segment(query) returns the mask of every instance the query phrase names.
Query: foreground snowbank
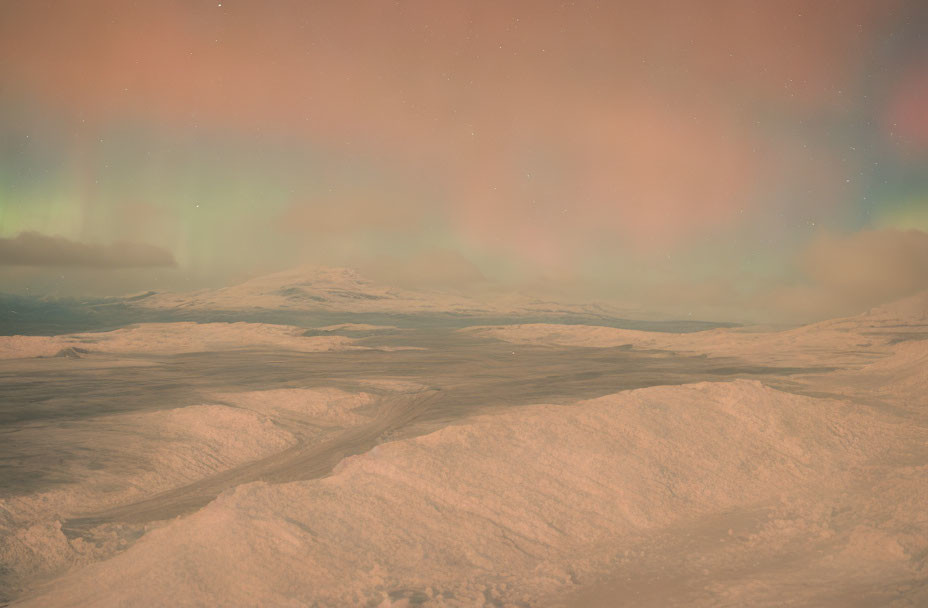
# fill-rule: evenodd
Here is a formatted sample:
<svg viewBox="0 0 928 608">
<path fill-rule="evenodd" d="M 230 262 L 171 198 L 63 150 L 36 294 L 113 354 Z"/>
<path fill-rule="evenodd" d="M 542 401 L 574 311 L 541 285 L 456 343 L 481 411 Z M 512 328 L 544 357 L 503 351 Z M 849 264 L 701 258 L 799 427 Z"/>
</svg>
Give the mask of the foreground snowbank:
<svg viewBox="0 0 928 608">
<path fill-rule="evenodd" d="M 367 453 L 344 460 L 328 479 L 275 485 L 252 483 L 231 490 L 198 512 L 149 533 L 123 554 L 72 573 L 23 606 L 210 605 L 220 600 L 227 605 L 324 606 L 414 604 L 457 606 L 536 604 L 615 566 L 631 538 L 723 511 L 770 502 L 816 501 L 825 488 L 840 487 L 854 468 L 871 457 L 899 430 L 888 422 L 842 402 L 783 393 L 749 380 L 641 389 L 567 406 L 532 406 L 484 416 L 421 437 L 384 444 Z M 895 560 L 906 566 L 920 548 L 916 538 L 893 540 L 900 548 Z M 773 525 L 769 535 L 789 535 Z"/>
<path fill-rule="evenodd" d="M 61 522 L 72 517 L 140 500 L 281 451 L 295 444 L 321 440 L 328 431 L 364 422 L 369 418 L 356 410 L 374 402 L 374 396 L 368 393 L 351 393 L 332 388 L 288 389 L 217 394 L 212 397 L 229 405 L 206 404 L 142 413 L 96 416 L 44 427 L 28 427 L 18 430 L 17 442 L 33 451 L 47 451 L 49 460 L 67 462 L 67 471 L 59 471 L 69 482 L 36 492 L 0 493 L 0 582 L 12 587 L 59 571 L 65 567 L 106 557 L 121 549 L 144 529 L 109 525 L 95 531 L 93 542 L 65 536 Z"/>
<path fill-rule="evenodd" d="M 295 438 L 264 416 L 244 410 L 217 405 L 198 405 L 148 413 L 104 416 L 67 423 L 55 428 L 26 428 L 19 431 L 18 441 L 38 450 L 45 449 L 51 457 L 67 463 L 67 483 L 36 493 L 22 493 L 0 497 L 0 563 L 5 569 L 4 583 L 11 584 L 56 570 L 68 564 L 112 553 L 118 546 L 97 547 L 69 542 L 61 530 L 61 521 L 68 516 L 130 502 L 273 453 L 295 443 Z"/>
</svg>

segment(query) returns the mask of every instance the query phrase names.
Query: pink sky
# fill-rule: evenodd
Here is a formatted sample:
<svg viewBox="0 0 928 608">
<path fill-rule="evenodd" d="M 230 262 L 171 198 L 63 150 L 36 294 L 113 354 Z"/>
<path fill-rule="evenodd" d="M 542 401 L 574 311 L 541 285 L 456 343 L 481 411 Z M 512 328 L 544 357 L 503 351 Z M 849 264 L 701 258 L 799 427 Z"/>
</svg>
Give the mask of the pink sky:
<svg viewBox="0 0 928 608">
<path fill-rule="evenodd" d="M 878 129 L 904 131 L 904 147 L 921 162 L 927 140 L 921 102 L 926 95 L 924 62 L 893 67 L 891 97 L 871 99 L 864 85 L 888 73 L 879 56 L 911 7 L 899 1 L 527 2 L 263 3 L 231 2 L 31 2 L 5 6 L 0 24 L 0 74 L 4 103 L 29 107 L 31 120 L 51 115 L 67 141 L 70 172 L 86 175 L 67 179 L 78 207 L 112 209 L 129 201 L 107 200 L 90 184 L 104 138 L 116 132 L 125 146 L 149 146 L 126 129 L 159 133 L 157 155 L 171 157 L 176 142 L 198 142 L 194 165 L 230 145 L 265 149 L 301 148 L 342 161 L 346 168 L 323 187 L 295 188 L 291 197 L 237 204 L 226 212 L 242 219 L 220 237 L 200 233 L 177 202 L 140 191 L 134 201 L 163 208 L 177 228 L 148 237 L 178 254 L 180 265 L 203 274 L 243 271 L 246 257 L 255 268 L 286 266 L 293 251 L 318 255 L 296 243 L 302 226 L 337 224 L 338 250 L 391 254 L 395 238 L 414 248 L 454 250 L 491 274 L 495 266 L 521 277 L 586 276 L 615 284 L 623 274 L 601 275 L 609 265 L 656 264 L 655 260 L 698 258 L 701 265 L 728 264 L 707 254 L 722 241 L 732 244 L 724 256 L 779 258 L 780 274 L 788 273 L 789 257 L 807 244 L 809 225 L 840 233 L 868 227 L 860 209 L 869 187 L 860 183 L 868 158 L 861 126 L 878 119 Z M 219 247 L 251 241 L 256 249 L 220 269 L 186 239 L 198 237 Z M 67 238 L 115 238 L 137 232 L 130 221 L 114 223 L 113 234 L 84 224 Z M 2 227 L 6 235 L 21 229 L 44 230 L 27 211 Z M 381 230 L 385 245 L 343 246 L 346 241 L 368 238 L 372 226 Z M 252 168 L 261 184 L 274 181 L 271 159 Z M 685 264 L 670 269 L 675 278 L 692 278 L 706 269 Z M 770 240 L 764 252 L 751 249 L 761 238 Z"/>
</svg>

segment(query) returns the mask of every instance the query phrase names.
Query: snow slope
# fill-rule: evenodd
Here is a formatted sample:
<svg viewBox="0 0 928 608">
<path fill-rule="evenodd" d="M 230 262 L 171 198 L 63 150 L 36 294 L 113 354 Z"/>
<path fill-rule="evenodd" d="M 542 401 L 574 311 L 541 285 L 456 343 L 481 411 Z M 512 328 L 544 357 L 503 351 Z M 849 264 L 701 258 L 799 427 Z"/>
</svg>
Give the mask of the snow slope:
<svg viewBox="0 0 928 608">
<path fill-rule="evenodd" d="M 312 389 L 283 389 L 214 394 L 214 398 L 219 401 L 231 404 L 280 419 L 294 421 L 311 422 L 316 424 L 346 426 L 363 423 L 368 417 L 356 411 L 373 403 L 376 399 L 371 393 L 351 393 L 333 388 L 314 388 Z"/>
<path fill-rule="evenodd" d="M 198 405 L 141 414 L 123 414 L 85 419 L 52 428 L 33 427 L 20 430 L 17 441 L 67 458 L 66 476 L 69 482 L 36 493 L 0 494 L 0 564 L 5 569 L 4 584 L 12 584 L 55 571 L 73 563 L 104 556 L 118 549 L 120 539 L 114 533 L 110 546 L 93 546 L 82 543 L 70 543 L 61 530 L 61 521 L 68 516 L 133 501 L 275 452 L 295 443 L 295 438 L 264 416 L 243 410 L 217 405 Z"/>
<path fill-rule="evenodd" d="M 62 530 L 62 521 L 71 517 L 98 512 L 106 508 L 130 503 L 282 451 L 295 444 L 321 441 L 328 431 L 364 422 L 367 417 L 354 411 L 375 400 L 369 393 L 356 394 L 330 388 L 313 389 L 286 389 L 217 394 L 214 399 L 227 405 L 205 404 L 150 412 L 89 417 L 48 426 L 28 426 L 17 431 L 17 442 L 33 451 L 47 451 L 49 459 L 67 462 L 66 469 L 57 473 L 69 481 L 34 493 L 24 489 L 16 493 L 0 492 L 0 583 L 11 587 L 61 571 L 67 567 L 107 557 L 122 548 L 144 530 L 138 527 L 111 525 L 96 529 L 91 543 L 81 538 L 69 539 Z"/>
<path fill-rule="evenodd" d="M 227 605 L 325 606 L 370 605 L 511 606 L 542 603 L 609 574 L 646 535 L 697 522 L 716 513 L 779 504 L 777 516 L 759 522 L 756 537 L 743 543 L 774 546 L 814 532 L 817 539 L 841 538 L 831 550 L 836 561 L 849 551 L 864 569 L 877 562 L 882 576 L 924 567 L 926 521 L 908 522 L 907 537 L 890 530 L 851 529 L 856 534 L 838 535 L 828 515 L 808 524 L 808 507 L 791 525 L 781 514 L 801 504 L 819 505 L 822 494 L 842 492 L 890 440 L 912 441 L 917 432 L 847 403 L 779 392 L 750 380 L 634 390 L 567 406 L 533 406 L 483 416 L 416 438 L 382 444 L 368 453 L 346 459 L 329 478 L 276 485 L 249 483 L 226 493 L 200 511 L 152 531 L 124 553 L 70 573 L 21 606 L 182 606 L 214 604 L 218 597 Z M 869 555 L 855 546 L 871 546 L 876 538 L 888 548 Z M 724 592 L 710 592 L 718 606 Z"/>
</svg>

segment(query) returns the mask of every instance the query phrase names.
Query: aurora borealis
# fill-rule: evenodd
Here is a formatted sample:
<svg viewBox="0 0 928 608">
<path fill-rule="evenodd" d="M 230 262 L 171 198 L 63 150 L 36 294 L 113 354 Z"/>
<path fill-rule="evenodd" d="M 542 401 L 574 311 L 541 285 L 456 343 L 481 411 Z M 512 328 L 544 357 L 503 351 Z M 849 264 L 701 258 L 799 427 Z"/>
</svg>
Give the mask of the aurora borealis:
<svg viewBox="0 0 928 608">
<path fill-rule="evenodd" d="M 0 608 L 250 606 L 419 608 L 928 607 L 928 0 L 0 0 Z"/>
<path fill-rule="evenodd" d="M 674 316 L 799 321 L 844 314 L 928 287 L 928 8 L 919 1 L 396 2 L 6 1 L 0 11 L 0 239 L 28 232 L 99 247 L 122 243 L 156 247 L 176 259 L 176 266 L 135 269 L 0 262 L 3 292 L 124 293 L 142 288 L 200 288 L 300 264 L 351 265 L 385 280 L 466 287 L 488 284 L 612 300 Z"/>
</svg>

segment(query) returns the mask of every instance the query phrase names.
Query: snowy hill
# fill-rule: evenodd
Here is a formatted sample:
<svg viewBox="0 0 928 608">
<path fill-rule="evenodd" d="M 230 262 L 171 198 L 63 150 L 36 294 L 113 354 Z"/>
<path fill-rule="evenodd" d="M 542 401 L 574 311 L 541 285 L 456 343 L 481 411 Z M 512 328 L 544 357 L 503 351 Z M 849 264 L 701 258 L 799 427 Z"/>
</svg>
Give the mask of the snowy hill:
<svg viewBox="0 0 928 608">
<path fill-rule="evenodd" d="M 231 605 L 406 606 L 540 606 L 568 588 L 595 581 L 623 568 L 633 570 L 661 546 L 660 530 L 679 525 L 700 533 L 679 547 L 686 560 L 661 562 L 673 583 L 649 602 L 634 605 L 667 606 L 684 575 L 695 577 L 692 606 L 722 605 L 711 585 L 720 575 L 711 559 L 692 569 L 688 566 L 697 555 L 736 565 L 750 559 L 776 560 L 779 567 L 764 573 L 763 586 L 736 580 L 726 587 L 732 605 L 775 605 L 777 586 L 799 572 L 802 605 L 822 605 L 811 595 L 822 590 L 810 584 L 845 562 L 859 565 L 861 592 L 903 580 L 927 546 L 915 510 L 893 510 L 894 503 L 865 492 L 851 499 L 842 493 L 875 446 L 916 433 L 839 401 L 790 395 L 750 381 L 647 388 L 565 406 L 542 405 L 475 418 L 422 437 L 382 444 L 370 452 L 344 460 L 329 478 L 282 484 L 252 483 L 229 491 L 197 513 L 165 523 L 126 552 L 63 577 L 23 606 L 206 605 L 219 596 Z M 878 513 L 884 523 L 878 531 L 843 513 L 863 511 Z M 896 480 L 884 491 L 919 492 L 925 486 L 912 480 Z M 714 522 L 707 515 L 745 508 L 751 515 Z M 816 509 L 822 493 L 835 497 L 836 509 Z M 809 547 L 797 556 L 790 550 L 797 541 Z"/>
</svg>

